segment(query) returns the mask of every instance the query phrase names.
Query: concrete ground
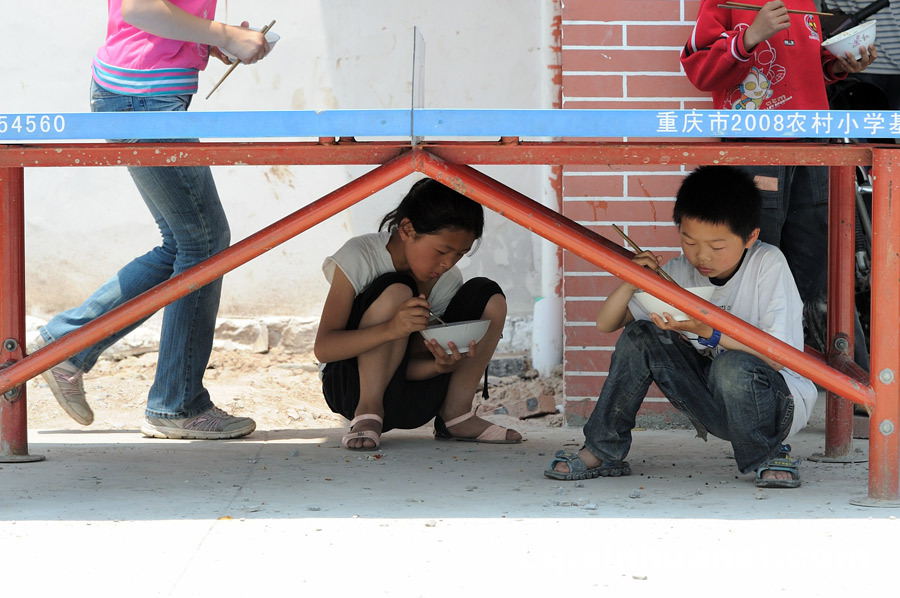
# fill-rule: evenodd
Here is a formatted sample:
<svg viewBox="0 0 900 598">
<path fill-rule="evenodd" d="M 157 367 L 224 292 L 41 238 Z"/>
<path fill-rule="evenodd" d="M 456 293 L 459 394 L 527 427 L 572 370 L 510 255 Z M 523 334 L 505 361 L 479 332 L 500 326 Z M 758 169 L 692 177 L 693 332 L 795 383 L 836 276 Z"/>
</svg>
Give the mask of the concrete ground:
<svg viewBox="0 0 900 598">
<path fill-rule="evenodd" d="M 686 430 L 637 430 L 631 455 L 632 477 L 564 483 L 541 477 L 555 450 L 580 446 L 580 428 L 554 428 L 522 422 L 528 441 L 520 445 L 494 446 L 432 441 L 426 429 L 387 433 L 379 453 L 351 453 L 339 448 L 341 428 L 264 430 L 237 441 L 162 441 L 142 438 L 136 430 L 114 431 L 35 430 L 30 433 L 30 453 L 47 456 L 44 463 L 0 464 L 0 584 L 4 595 L 177 596 L 299 595 L 426 596 L 474 595 L 583 596 L 611 590 L 633 596 L 694 592 L 703 594 L 831 596 L 895 587 L 900 509 L 855 507 L 849 501 L 866 495 L 867 464 L 802 463 L 803 486 L 796 490 L 759 490 L 748 475 L 738 475 L 727 443 L 714 439 L 704 442 Z M 823 450 L 823 429 L 815 426 L 793 439 L 794 455 L 805 458 Z M 868 445 L 859 440 L 856 454 L 863 457 Z"/>
</svg>

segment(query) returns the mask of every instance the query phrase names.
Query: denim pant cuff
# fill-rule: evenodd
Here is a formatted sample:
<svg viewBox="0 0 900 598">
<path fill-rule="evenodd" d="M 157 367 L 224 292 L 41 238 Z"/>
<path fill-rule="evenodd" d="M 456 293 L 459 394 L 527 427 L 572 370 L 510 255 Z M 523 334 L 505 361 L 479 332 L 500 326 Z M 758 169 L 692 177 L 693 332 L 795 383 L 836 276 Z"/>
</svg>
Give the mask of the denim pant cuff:
<svg viewBox="0 0 900 598">
<path fill-rule="evenodd" d="M 181 419 L 194 417 L 208 410 L 214 406 L 211 400 L 207 399 L 189 410 L 176 413 L 155 411 L 148 409 L 145 410 L 145 416 L 149 418 L 170 419 Z"/>
</svg>

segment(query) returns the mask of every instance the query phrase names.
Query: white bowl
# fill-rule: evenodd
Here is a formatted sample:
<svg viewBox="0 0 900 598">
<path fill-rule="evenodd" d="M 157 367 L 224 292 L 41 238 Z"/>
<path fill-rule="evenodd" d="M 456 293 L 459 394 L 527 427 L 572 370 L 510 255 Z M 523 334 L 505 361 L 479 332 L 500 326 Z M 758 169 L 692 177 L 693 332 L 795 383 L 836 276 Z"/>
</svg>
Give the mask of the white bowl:
<svg viewBox="0 0 900 598">
<path fill-rule="evenodd" d="M 422 336 L 428 340 L 435 339 L 449 354 L 451 351 L 447 343 L 451 341 L 456 344 L 458 352 L 465 353 L 469 351 L 469 343 L 473 341 L 478 342 L 486 334 L 491 320 L 472 320 L 431 326 L 421 331 Z"/>
<path fill-rule="evenodd" d="M 633 296 L 641 307 L 650 313 L 656 313 L 661 316 L 663 312 L 667 312 L 671 314 L 675 320 L 683 321 L 690 319 L 690 316 L 648 293 L 641 291 L 636 291 Z M 715 286 L 702 286 L 700 287 L 687 287 L 686 290 L 708 301 L 712 296 L 716 288 Z"/>
<path fill-rule="evenodd" d="M 265 38 L 269 46 L 269 53 L 273 50 L 275 45 L 280 38 L 279 34 L 269 30 L 265 35 Z M 237 59 L 237 57 L 224 49 L 225 48 L 219 48 L 220 51 L 234 63 Z M 251 27 L 249 28 L 255 31 L 261 31 L 262 27 Z"/>
<path fill-rule="evenodd" d="M 859 48 L 873 45 L 876 37 L 876 20 L 870 20 L 862 23 L 852 28 L 842 32 L 824 41 L 821 45 L 835 56 L 842 57 L 849 53 L 854 55 L 858 60 L 861 55 Z"/>
</svg>

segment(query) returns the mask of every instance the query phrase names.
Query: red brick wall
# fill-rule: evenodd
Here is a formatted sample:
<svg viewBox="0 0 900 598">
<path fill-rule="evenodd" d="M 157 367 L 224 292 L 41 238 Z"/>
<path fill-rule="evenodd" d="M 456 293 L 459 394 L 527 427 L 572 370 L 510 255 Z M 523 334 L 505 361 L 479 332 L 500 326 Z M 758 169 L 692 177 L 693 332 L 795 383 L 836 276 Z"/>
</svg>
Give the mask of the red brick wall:
<svg viewBox="0 0 900 598">
<path fill-rule="evenodd" d="M 679 53 L 690 33 L 700 0 L 562 0 L 562 88 L 564 109 L 712 108 L 707 95 L 694 89 L 684 76 L 679 64 Z M 620 224 L 635 242 L 667 258 L 679 254 L 677 234 L 670 218 L 674 194 L 685 172 L 685 167 L 566 167 L 562 175 L 563 214 L 619 243 L 611 224 Z M 618 333 L 602 334 L 593 327 L 597 309 L 619 280 L 566 251 L 563 257 L 565 312 L 564 366 L 567 422 L 580 425 L 589 414 L 604 381 Z M 674 412 L 656 387 L 652 387 L 642 413 L 671 419 Z"/>
</svg>

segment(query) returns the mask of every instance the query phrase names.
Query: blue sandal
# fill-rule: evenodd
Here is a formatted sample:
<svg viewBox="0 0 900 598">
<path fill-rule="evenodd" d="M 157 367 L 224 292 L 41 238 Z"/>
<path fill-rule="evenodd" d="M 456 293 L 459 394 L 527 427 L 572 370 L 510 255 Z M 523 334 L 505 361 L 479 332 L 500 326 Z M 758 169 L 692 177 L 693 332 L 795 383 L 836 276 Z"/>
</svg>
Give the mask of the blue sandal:
<svg viewBox="0 0 900 598">
<path fill-rule="evenodd" d="M 560 449 L 555 455 L 549 466 L 544 472 L 544 476 L 553 479 L 571 481 L 590 479 L 598 477 L 615 477 L 631 475 L 630 465 L 626 462 L 602 463 L 598 466 L 589 468 L 583 460 L 575 453 Z M 568 464 L 569 472 L 556 471 L 555 466 L 559 463 Z"/>
<path fill-rule="evenodd" d="M 791 449 L 789 445 L 782 445 L 780 453 L 763 463 L 756 471 L 756 478 L 755 483 L 758 488 L 795 488 L 800 486 L 801 482 L 799 472 L 799 460 L 791 458 L 789 453 Z M 791 479 L 787 480 L 767 478 L 763 478 L 762 474 L 768 471 L 784 471 L 791 474 Z"/>
</svg>

